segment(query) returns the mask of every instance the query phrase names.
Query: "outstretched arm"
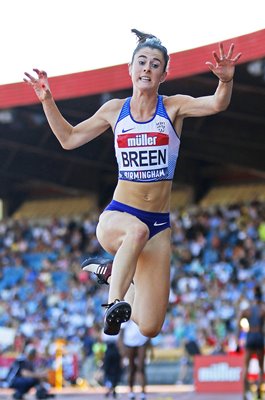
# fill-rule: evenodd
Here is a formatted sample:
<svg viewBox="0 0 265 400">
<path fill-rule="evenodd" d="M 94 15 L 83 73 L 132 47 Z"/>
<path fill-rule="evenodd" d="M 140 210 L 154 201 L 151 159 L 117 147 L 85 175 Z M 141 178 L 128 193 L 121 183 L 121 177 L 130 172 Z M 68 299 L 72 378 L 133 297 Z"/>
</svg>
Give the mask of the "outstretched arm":
<svg viewBox="0 0 265 400">
<path fill-rule="evenodd" d="M 213 50 L 213 56 L 215 60 L 215 64 L 208 61 L 206 63 L 211 71 L 218 77 L 219 81 L 218 87 L 213 95 L 196 98 L 188 96 L 182 96 L 180 103 L 179 114 L 185 117 L 194 116 L 204 116 L 213 114 L 225 110 L 229 105 L 231 98 L 235 65 L 242 53 L 239 53 L 233 58 L 234 45 L 232 43 L 226 56 L 224 51 L 223 44 L 219 43 L 219 55 Z"/>
<path fill-rule="evenodd" d="M 108 113 L 108 106 L 103 106 L 90 118 L 73 127 L 69 122 L 67 122 L 60 112 L 52 96 L 46 72 L 34 68 L 37 78 L 26 72 L 25 74 L 27 78 L 24 78 L 24 81 L 31 86 L 34 90 L 43 107 L 45 115 L 52 130 L 64 149 L 72 149 L 80 146 L 88 142 L 102 133 L 107 130 L 110 125 L 106 117 Z"/>
</svg>

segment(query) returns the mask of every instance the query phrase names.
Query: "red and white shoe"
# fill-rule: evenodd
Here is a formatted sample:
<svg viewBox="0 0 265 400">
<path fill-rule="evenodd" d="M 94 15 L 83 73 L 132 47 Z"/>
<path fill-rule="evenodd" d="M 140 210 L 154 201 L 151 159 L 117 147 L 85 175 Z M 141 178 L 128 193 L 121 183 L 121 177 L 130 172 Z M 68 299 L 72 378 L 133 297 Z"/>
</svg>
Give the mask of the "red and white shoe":
<svg viewBox="0 0 265 400">
<path fill-rule="evenodd" d="M 81 265 L 82 270 L 90 272 L 96 275 L 98 279 L 98 283 L 101 284 L 107 284 L 108 286 L 108 279 L 111 275 L 112 271 L 112 260 L 101 258 L 90 258 L 85 260 L 84 260 L 82 264 Z"/>
</svg>

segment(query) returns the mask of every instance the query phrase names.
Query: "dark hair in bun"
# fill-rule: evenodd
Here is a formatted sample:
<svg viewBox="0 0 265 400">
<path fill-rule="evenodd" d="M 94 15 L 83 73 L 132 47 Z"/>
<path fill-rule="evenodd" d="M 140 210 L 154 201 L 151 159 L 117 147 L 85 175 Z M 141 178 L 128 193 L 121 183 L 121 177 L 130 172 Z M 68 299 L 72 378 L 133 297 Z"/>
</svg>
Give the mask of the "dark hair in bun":
<svg viewBox="0 0 265 400">
<path fill-rule="evenodd" d="M 169 60 L 169 56 L 166 47 L 164 47 L 159 39 L 155 36 L 154 35 L 142 32 L 136 29 L 132 29 L 131 32 L 135 33 L 138 39 L 138 44 L 133 53 L 132 60 L 133 61 L 135 54 L 141 49 L 145 47 L 149 47 L 151 48 L 160 50 L 162 52 L 165 63 L 164 70 L 164 72 L 167 68 Z"/>
</svg>

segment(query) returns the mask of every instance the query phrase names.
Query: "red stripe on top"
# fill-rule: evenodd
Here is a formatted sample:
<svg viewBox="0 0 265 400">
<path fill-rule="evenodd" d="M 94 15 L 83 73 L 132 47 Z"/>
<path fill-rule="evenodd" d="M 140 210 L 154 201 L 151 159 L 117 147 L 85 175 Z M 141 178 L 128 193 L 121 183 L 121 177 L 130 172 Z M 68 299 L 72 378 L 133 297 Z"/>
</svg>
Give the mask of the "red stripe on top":
<svg viewBox="0 0 265 400">
<path fill-rule="evenodd" d="M 54 77 L 49 79 L 50 85 L 53 95 L 56 100 L 68 99 L 131 88 L 132 84 L 128 71 L 128 64 L 120 65 L 93 70 Z M 214 43 L 196 48 L 178 52 L 170 55 L 170 67 L 167 80 L 185 77 L 198 74 L 210 71 L 204 61 L 211 60 L 211 51 L 218 49 L 218 44 Z M 244 53 L 237 64 L 244 63 L 265 57 L 265 28 L 259 31 L 222 41 L 226 50 L 232 42 L 235 44 L 236 52 Z M 22 82 L 18 83 L 0 85 L 0 109 L 17 106 L 39 103 L 39 101 L 33 90 L 26 84 Z M 21 71 L 21 81 L 23 78 L 23 71 Z"/>
<path fill-rule="evenodd" d="M 144 147 L 155 146 L 161 146 L 168 145 L 169 141 L 169 136 L 165 134 L 159 133 L 147 132 L 145 133 L 138 133 L 122 134 L 118 135 L 117 140 L 118 148 Z"/>
</svg>

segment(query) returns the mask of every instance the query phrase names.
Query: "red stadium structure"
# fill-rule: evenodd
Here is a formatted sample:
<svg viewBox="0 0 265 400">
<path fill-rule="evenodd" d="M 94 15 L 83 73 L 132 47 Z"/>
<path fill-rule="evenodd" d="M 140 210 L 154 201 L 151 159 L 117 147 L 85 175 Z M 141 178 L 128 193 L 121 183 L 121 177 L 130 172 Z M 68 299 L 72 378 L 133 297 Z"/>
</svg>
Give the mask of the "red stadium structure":
<svg viewBox="0 0 265 400">
<path fill-rule="evenodd" d="M 50 78 L 50 83 L 55 99 L 60 100 L 74 98 L 102 93 L 115 91 L 132 87 L 128 72 L 128 68 L 127 64 L 119 65 L 95 70 L 71 74 Z M 179 52 L 172 54 L 170 60 L 170 72 L 168 80 L 186 77 L 203 73 L 208 71 L 208 67 L 201 60 L 207 60 L 212 51 L 216 49 L 216 43 L 193 49 Z M 243 57 L 239 61 L 239 63 L 244 63 L 265 57 L 265 29 L 259 31 L 224 41 L 224 46 L 229 46 L 232 42 L 235 44 L 237 51 L 244 51 Z M 0 85 L 0 109 L 33 104 L 38 102 L 34 92 L 23 82 L 19 83 Z M 22 76 L 24 71 L 21 71 Z"/>
<path fill-rule="evenodd" d="M 58 196 L 97 193 L 97 200 L 100 207 L 107 202 L 116 182 L 117 172 L 115 160 L 113 154 L 111 134 L 102 135 L 87 146 L 68 152 L 62 150 L 53 135 L 43 116 L 42 107 L 32 89 L 22 81 L 24 71 L 21 71 L 21 82 L 0 86 L 0 196 L 8 205 L 6 214 L 10 215 L 26 200 L 53 194 Z M 207 118 L 187 119 L 184 125 L 181 148 L 174 180 L 176 187 L 181 185 L 192 187 L 195 201 L 199 201 L 210 187 L 220 184 L 231 184 L 243 182 L 263 181 L 265 174 L 264 141 L 264 128 L 265 124 L 264 109 L 265 29 L 224 41 L 225 49 L 234 41 L 236 52 L 243 52 L 236 69 L 232 100 L 228 109 L 223 113 Z M 92 115 L 106 100 L 117 97 L 122 98 L 131 96 L 131 85 L 127 64 L 49 78 L 51 89 L 61 112 L 70 123 L 76 124 Z M 161 93 L 168 95 L 179 93 L 188 94 L 196 97 L 213 93 L 218 81 L 205 64 L 219 44 L 214 44 L 172 54 L 168 78 L 161 86 Z"/>
</svg>

